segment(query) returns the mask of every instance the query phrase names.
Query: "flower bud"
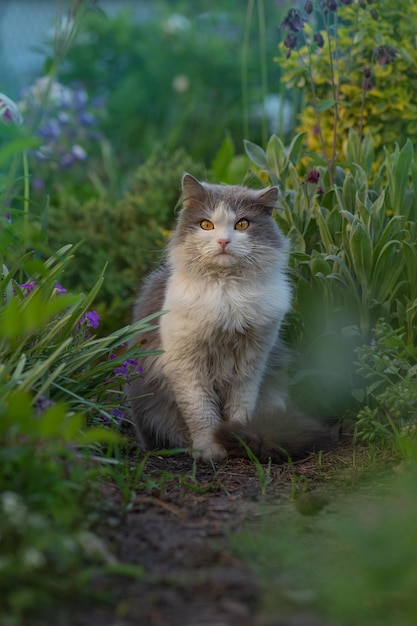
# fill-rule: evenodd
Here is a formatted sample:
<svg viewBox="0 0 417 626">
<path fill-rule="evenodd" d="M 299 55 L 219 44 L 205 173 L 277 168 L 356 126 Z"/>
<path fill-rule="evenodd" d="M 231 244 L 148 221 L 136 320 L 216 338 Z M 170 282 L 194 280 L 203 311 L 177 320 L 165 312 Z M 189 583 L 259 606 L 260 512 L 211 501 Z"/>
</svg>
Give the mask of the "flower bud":
<svg viewBox="0 0 417 626">
<path fill-rule="evenodd" d="M 324 40 L 322 35 L 320 32 L 316 32 L 313 37 L 313 41 L 316 43 L 319 48 L 323 48 L 324 44 Z"/>
<path fill-rule="evenodd" d="M 19 109 L 18 108 L 16 103 L 6 96 L 0 92 L 0 121 L 6 124 L 22 125 L 23 119 Z"/>
<path fill-rule="evenodd" d="M 304 9 L 307 15 L 310 15 L 313 11 L 313 5 L 312 0 L 306 0 L 305 4 Z"/>
</svg>

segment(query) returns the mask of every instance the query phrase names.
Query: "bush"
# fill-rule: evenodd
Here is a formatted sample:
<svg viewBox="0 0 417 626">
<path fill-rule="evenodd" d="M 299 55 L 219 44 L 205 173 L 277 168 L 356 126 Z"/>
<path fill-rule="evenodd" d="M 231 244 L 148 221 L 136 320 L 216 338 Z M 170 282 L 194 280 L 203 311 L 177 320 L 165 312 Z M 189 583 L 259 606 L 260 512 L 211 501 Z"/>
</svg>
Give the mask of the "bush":
<svg viewBox="0 0 417 626">
<path fill-rule="evenodd" d="M 282 25 L 289 30 L 277 61 L 284 72 L 283 79 L 288 88 L 303 88 L 305 104 L 299 116 L 299 130 L 307 131 L 306 142 L 309 152 L 329 158 L 335 136 L 339 162 L 349 158 L 347 151 L 348 130 L 354 129 L 361 135 L 367 133 L 371 135 L 379 161 L 384 158 L 383 147 L 392 147 L 395 141 L 402 147 L 408 137 L 415 138 L 417 126 L 417 102 L 415 86 L 417 82 L 417 48 L 413 25 L 417 16 L 417 5 L 408 5 L 392 0 L 381 0 L 376 4 L 357 1 L 336 3 L 326 12 L 322 13 L 319 3 L 310 3 L 313 11 L 308 17 L 308 23 L 304 26 L 300 13 L 293 9 Z M 335 123 L 338 131 L 334 135 Z"/>
<path fill-rule="evenodd" d="M 267 78 L 273 80 L 279 72 L 266 62 L 266 76 L 260 77 L 259 57 L 261 44 L 263 55 L 267 47 L 272 51 L 274 32 L 272 26 L 277 18 L 277 7 L 265 7 L 266 14 L 257 30 L 264 29 L 262 45 L 255 29 L 245 26 L 246 12 L 239 1 L 228 2 L 226 11 L 214 10 L 210 3 L 167 3 L 158 1 L 146 15 L 122 12 L 111 18 L 91 14 L 85 22 L 77 43 L 68 55 L 62 76 L 65 82 L 81 81 L 91 95 L 106 97 L 107 118 L 102 125 L 103 132 L 111 141 L 123 169 L 147 157 L 157 143 L 163 142 L 170 151 L 182 146 L 195 158 L 210 162 L 227 133 L 239 147 L 243 140 L 243 129 L 252 108 L 260 106 Z M 261 139 L 262 115 L 250 119 L 250 133 L 254 140 Z M 246 27 L 248 31 L 248 43 L 245 58 L 242 62 L 242 43 Z M 245 74 L 245 93 L 242 95 L 242 70 Z M 242 98 L 245 98 L 247 111 L 242 112 Z"/>
<path fill-rule="evenodd" d="M 141 279 L 160 262 L 168 234 L 175 220 L 175 208 L 178 202 L 182 174 L 188 169 L 197 175 L 202 172 L 181 149 L 171 155 L 161 148 L 157 148 L 146 162 L 137 169 L 125 193 L 116 205 L 103 199 L 92 199 L 80 205 L 76 197 L 62 197 L 59 204 L 50 208 L 48 237 L 50 246 L 57 247 L 69 243 L 83 242 L 78 250 L 76 263 L 66 268 L 65 283 L 68 288 L 84 291 L 94 282 L 107 264 L 106 279 L 96 301 L 97 309 L 104 318 L 103 328 L 112 329 L 128 320 L 132 303 Z"/>
<path fill-rule="evenodd" d="M 345 171 L 338 168 L 335 173 L 336 184 L 330 186 L 328 171 L 324 166 L 305 170 L 298 164 L 305 161 L 302 146 L 304 134 L 296 136 L 288 150 L 276 136 L 270 138 L 266 151 L 247 141 L 246 152 L 257 167 L 247 176 L 247 181 L 260 185 L 268 181 L 280 185 L 282 191 L 281 208 L 276 219 L 292 243 L 290 267 L 295 289 L 294 310 L 286 330 L 288 339 L 302 356 L 296 365 L 297 372 L 293 380 L 298 394 L 310 409 L 315 404 L 319 412 L 340 414 L 350 409 L 353 414 L 370 399 L 363 363 L 359 371 L 355 365 L 355 350 L 371 343 L 380 318 L 401 336 L 407 347 L 417 343 L 417 321 L 415 315 L 417 296 L 415 277 L 417 270 L 417 198 L 415 187 L 417 172 L 412 144 L 408 141 L 401 150 L 397 146 L 393 152 L 386 151 L 384 160 L 370 184 L 369 180 L 372 147 L 368 139 L 362 145 L 362 161 L 368 171 L 352 160 Z M 355 153 L 359 137 L 351 131 L 347 151 Z M 410 409 L 400 416 L 405 420 L 415 415 L 413 394 L 409 397 Z M 378 396 L 372 402 L 382 406 L 382 398 Z M 387 351 L 386 358 L 391 361 L 391 354 Z M 304 173 L 300 178 L 297 167 Z"/>
</svg>

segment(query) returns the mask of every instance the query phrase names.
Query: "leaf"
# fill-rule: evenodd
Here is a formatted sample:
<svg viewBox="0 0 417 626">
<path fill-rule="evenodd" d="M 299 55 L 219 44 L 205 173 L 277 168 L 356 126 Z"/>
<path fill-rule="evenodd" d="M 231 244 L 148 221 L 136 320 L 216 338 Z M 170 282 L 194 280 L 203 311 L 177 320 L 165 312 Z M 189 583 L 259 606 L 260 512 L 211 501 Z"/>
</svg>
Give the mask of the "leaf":
<svg viewBox="0 0 417 626">
<path fill-rule="evenodd" d="M 402 253 L 403 246 L 401 241 L 391 239 L 383 246 L 377 258 L 375 259 L 372 280 L 373 287 L 378 297 L 379 301 L 392 300 L 395 294 L 395 290 L 399 289 L 399 280 L 404 268 L 404 256 Z"/>
<path fill-rule="evenodd" d="M 284 145 L 280 139 L 275 135 L 272 135 L 268 143 L 266 151 L 267 166 L 269 171 L 275 174 L 279 181 L 287 165 L 288 161 L 285 151 Z"/>
<path fill-rule="evenodd" d="M 288 149 L 288 158 L 290 162 L 296 165 L 300 157 L 302 149 L 302 144 L 303 140 L 307 134 L 307 131 L 304 131 L 297 134 L 293 139 Z"/>
<path fill-rule="evenodd" d="M 213 179 L 219 181 L 226 183 L 230 183 L 229 178 L 228 169 L 233 159 L 235 152 L 235 148 L 232 140 L 230 136 L 227 134 L 212 162 L 210 169 Z"/>
<path fill-rule="evenodd" d="M 319 228 L 320 236 L 323 248 L 324 248 L 325 252 L 329 254 L 335 252 L 335 243 L 329 228 L 326 220 L 320 210 L 317 215 L 317 223 Z"/>
<path fill-rule="evenodd" d="M 358 159 L 360 142 L 359 139 L 359 134 L 352 128 L 350 128 L 348 134 L 348 138 L 346 151 L 347 161 L 352 163 L 356 163 Z"/>
<path fill-rule="evenodd" d="M 21 317 L 21 312 L 18 300 L 13 298 L 7 305 L 3 307 L 0 313 L 0 337 L 2 337 L 11 340 L 15 338 L 21 334 L 23 330 L 23 321 Z"/>
<path fill-rule="evenodd" d="M 372 171 L 373 165 L 375 161 L 375 151 L 373 145 L 371 133 L 367 133 L 364 137 L 361 148 L 361 165 L 363 169 L 364 169 L 369 179 L 369 177 Z"/>
<path fill-rule="evenodd" d="M 263 169 L 267 169 L 268 165 L 267 164 L 267 160 L 266 155 L 263 149 L 259 146 L 247 140 L 244 140 L 244 146 L 246 153 L 253 163 L 259 167 Z"/>
<path fill-rule="evenodd" d="M 352 225 L 350 236 L 350 244 L 353 263 L 358 280 L 363 287 L 367 287 L 370 278 L 372 267 L 372 243 L 370 235 L 365 225 L 361 221 L 357 220 Z"/>
<path fill-rule="evenodd" d="M 311 257 L 311 266 L 312 274 L 314 275 L 318 274 L 322 274 L 326 277 L 331 271 L 331 267 L 324 255 L 313 249 Z"/>
<path fill-rule="evenodd" d="M 322 112 L 327 110 L 333 107 L 337 104 L 337 101 L 335 100 L 326 99 L 321 101 L 318 107 L 318 111 Z"/>
</svg>

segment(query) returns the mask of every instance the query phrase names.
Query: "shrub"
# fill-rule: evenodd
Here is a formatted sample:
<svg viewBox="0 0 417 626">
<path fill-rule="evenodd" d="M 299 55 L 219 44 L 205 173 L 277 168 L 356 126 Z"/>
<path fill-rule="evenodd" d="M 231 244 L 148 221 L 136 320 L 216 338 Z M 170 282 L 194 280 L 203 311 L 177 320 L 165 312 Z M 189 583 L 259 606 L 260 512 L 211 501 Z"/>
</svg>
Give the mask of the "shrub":
<svg viewBox="0 0 417 626">
<path fill-rule="evenodd" d="M 118 324 L 126 322 L 140 281 L 149 270 L 159 263 L 169 231 L 175 221 L 175 207 L 178 201 L 182 174 L 189 169 L 198 176 L 201 171 L 181 148 L 171 155 L 161 148 L 156 148 L 148 160 L 137 169 L 125 193 L 116 205 L 103 199 L 92 199 L 82 204 L 74 197 L 62 197 L 59 204 L 50 208 L 49 225 L 49 244 L 54 247 L 84 241 L 77 251 L 77 262 L 66 268 L 65 283 L 70 289 L 87 290 L 108 263 L 106 278 L 97 300 L 97 309 L 105 319 L 103 328 L 115 328 Z"/>
<path fill-rule="evenodd" d="M 408 137 L 416 137 L 417 119 L 416 81 L 417 49 L 413 25 L 417 15 L 416 4 L 405 5 L 394 0 L 379 0 L 378 3 L 366 3 L 361 1 L 324 3 L 306 2 L 310 15 L 292 8 L 283 23 L 287 34 L 276 60 L 284 71 L 283 80 L 288 88 L 303 88 L 305 103 L 299 117 L 299 130 L 307 131 L 306 144 L 310 152 L 323 156 L 329 161 L 334 138 L 336 142 L 334 148 L 340 161 L 348 160 L 347 147 L 348 131 L 353 128 L 360 134 L 370 133 L 379 161 L 384 158 L 383 147 L 392 147 L 395 141 L 402 147 Z"/>
<path fill-rule="evenodd" d="M 262 116 L 249 116 L 251 109 L 260 106 L 266 81 L 275 77 L 278 71 L 268 64 L 260 71 L 259 57 L 268 48 L 272 51 L 274 30 L 265 26 L 275 23 L 277 8 L 265 2 L 265 15 L 259 17 L 258 31 L 263 28 L 263 42 L 259 43 L 255 25 L 245 24 L 245 14 L 240 1 L 228 1 L 226 10 L 215 9 L 207 2 L 185 3 L 154 2 L 151 10 L 135 13 L 121 12 L 112 17 L 92 15 L 85 21 L 76 46 L 69 52 L 62 76 L 65 82 L 81 81 L 91 95 L 104 95 L 108 114 L 102 125 L 102 129 L 111 142 L 123 169 L 147 157 L 157 143 L 163 142 L 171 152 L 181 145 L 195 158 L 210 162 L 227 133 L 236 144 L 241 146 L 244 125 L 250 117 L 250 133 L 254 140 L 261 139 Z M 242 41 L 247 36 L 246 57 L 242 61 Z M 242 91 L 242 63 L 244 63 L 244 95 Z M 242 114 L 242 97 L 246 110 Z"/>
<path fill-rule="evenodd" d="M 366 170 L 352 160 L 346 170 L 336 169 L 336 184 L 329 186 L 329 173 L 325 167 L 307 168 L 301 178 L 296 167 L 304 159 L 301 134 L 296 137 L 287 150 L 276 135 L 270 139 L 265 151 L 252 143 L 246 142 L 246 152 L 256 166 L 246 179 L 259 185 L 268 181 L 280 185 L 282 191 L 281 208 L 277 216 L 279 225 L 292 242 L 290 269 L 295 288 L 294 309 L 287 328 L 287 338 L 301 355 L 293 382 L 309 407 L 316 405 L 319 412 L 338 413 L 348 410 L 355 411 L 367 397 L 363 366 L 358 371 L 354 364 L 356 348 L 372 343 L 379 318 L 383 318 L 393 331 L 403 333 L 406 345 L 411 346 L 417 342 L 417 322 L 415 318 L 417 257 L 416 234 L 417 197 L 415 192 L 416 168 L 412 144 L 408 141 L 401 150 L 397 146 L 391 153 L 386 151 L 384 160 L 370 184 Z M 362 146 L 362 158 L 364 165 L 371 162 L 372 147 L 367 139 Z M 351 132 L 347 152 L 356 152 L 357 135 Z"/>
</svg>

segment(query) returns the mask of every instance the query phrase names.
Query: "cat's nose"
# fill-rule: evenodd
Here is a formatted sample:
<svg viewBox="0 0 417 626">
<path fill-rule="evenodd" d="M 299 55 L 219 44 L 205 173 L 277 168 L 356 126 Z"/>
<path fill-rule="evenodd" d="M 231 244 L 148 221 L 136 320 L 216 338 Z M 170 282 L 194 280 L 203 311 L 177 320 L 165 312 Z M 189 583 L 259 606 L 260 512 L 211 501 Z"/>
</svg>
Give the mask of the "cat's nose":
<svg viewBox="0 0 417 626">
<path fill-rule="evenodd" d="M 217 240 L 219 244 L 223 250 L 223 251 L 225 250 L 227 245 L 230 243 L 230 239 L 226 238 L 221 238 Z"/>
</svg>

